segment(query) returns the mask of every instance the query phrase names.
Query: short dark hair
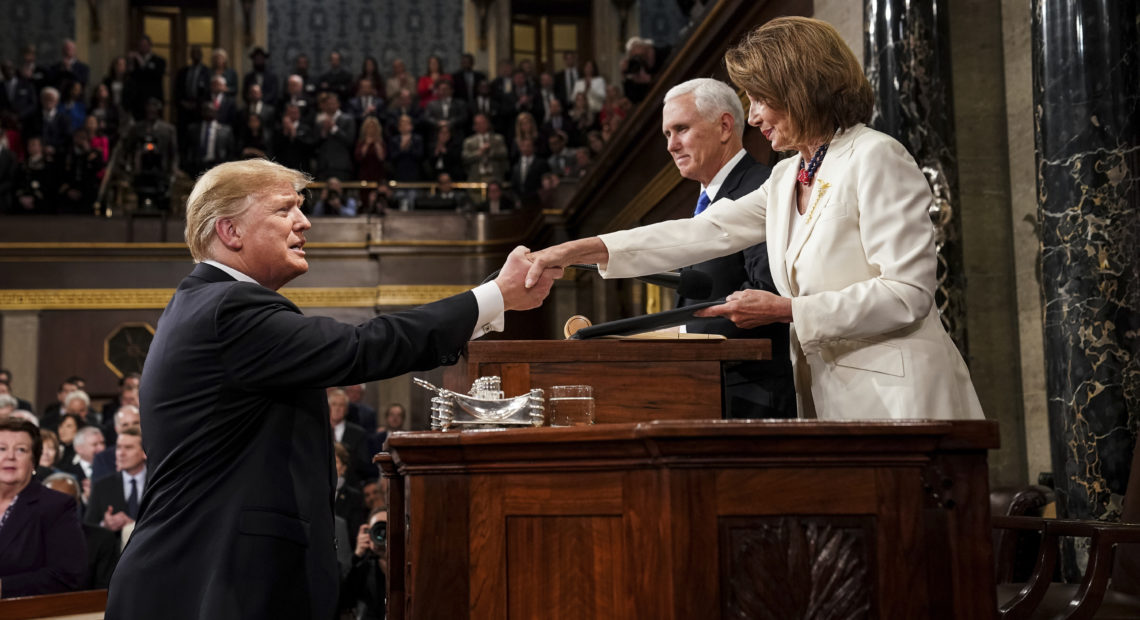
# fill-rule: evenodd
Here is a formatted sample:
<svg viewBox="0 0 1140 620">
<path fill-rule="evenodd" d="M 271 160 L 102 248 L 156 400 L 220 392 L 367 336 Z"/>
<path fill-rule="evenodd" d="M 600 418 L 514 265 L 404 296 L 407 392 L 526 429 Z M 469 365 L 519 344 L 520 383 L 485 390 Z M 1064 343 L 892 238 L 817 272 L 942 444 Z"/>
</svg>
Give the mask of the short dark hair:
<svg viewBox="0 0 1140 620">
<path fill-rule="evenodd" d="M 12 372 L 9 369 L 5 368 L 0 368 L 0 374 L 4 375 L 10 380 L 12 376 Z"/>
<path fill-rule="evenodd" d="M 13 417 L 7 417 L 0 420 L 0 431 L 17 432 L 27 433 L 32 440 L 33 462 L 33 466 L 38 466 L 42 451 L 42 440 L 39 429 L 35 424 L 23 418 Z"/>
<path fill-rule="evenodd" d="M 127 380 L 134 378 L 141 379 L 141 374 L 137 372 L 132 372 L 123 375 L 119 380 L 119 386 L 121 387 L 125 384 Z"/>
<path fill-rule="evenodd" d="M 117 433 L 120 436 L 126 435 L 140 438 L 142 437 L 140 429 L 133 427 L 129 427 Z"/>
</svg>

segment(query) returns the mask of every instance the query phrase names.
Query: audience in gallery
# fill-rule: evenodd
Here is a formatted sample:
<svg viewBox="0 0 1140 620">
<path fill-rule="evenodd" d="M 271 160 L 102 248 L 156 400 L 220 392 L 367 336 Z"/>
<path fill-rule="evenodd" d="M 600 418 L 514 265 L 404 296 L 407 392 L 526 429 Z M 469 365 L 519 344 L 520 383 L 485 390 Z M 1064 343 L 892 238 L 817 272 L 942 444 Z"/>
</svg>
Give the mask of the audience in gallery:
<svg viewBox="0 0 1140 620">
<path fill-rule="evenodd" d="M 0 368 L 0 462 L 15 464 L 0 473 L 0 515 L 12 504 L 8 519 L 0 526 L 0 543 L 14 537 L 28 544 L 10 544 L 0 552 L 0 597 L 55 593 L 105 588 L 142 508 L 148 473 L 146 455 L 143 449 L 138 405 L 139 375 L 131 372 L 120 379 L 118 392 L 92 409 L 83 378 L 74 376 L 63 381 L 54 403 L 37 416 L 30 402 L 11 393 L 11 372 Z M 384 449 L 389 432 L 405 429 L 406 409 L 393 402 L 381 416 L 365 402 L 366 384 L 327 390 L 337 477 L 334 513 L 346 523 L 339 544 L 345 548 L 342 570 L 348 607 L 354 607 L 378 593 L 371 581 L 383 555 L 383 546 L 360 546 L 359 535 L 377 531 L 372 527 L 386 509 L 388 482 L 371 462 L 371 455 Z"/>
<path fill-rule="evenodd" d="M 152 202 L 162 209 L 178 174 L 193 177 L 221 162 L 262 156 L 325 179 L 375 183 L 363 191 L 350 184 L 358 208 L 324 209 L 323 215 L 383 214 L 390 203 L 406 210 L 431 192 L 421 189 L 390 190 L 386 182 L 433 183 L 444 173 L 452 182 L 498 182 L 507 200 L 495 200 L 497 213 L 535 201 L 540 177 L 525 187 L 515 184 L 510 175 L 522 156 L 518 141 L 530 139 L 536 156 L 565 179 L 582 176 L 633 106 L 620 84 L 607 85 L 593 60 L 566 51 L 543 72 L 531 58 L 501 60 L 493 77 L 476 65 L 475 55 L 463 54 L 455 67 L 433 54 L 418 79 L 398 57 L 384 74 L 374 56 L 364 55 L 355 76 L 339 50 L 329 51 L 325 73 L 311 77 L 309 56 L 296 53 L 287 76 L 277 76 L 268 66 L 271 51 L 256 46 L 249 52 L 252 68 L 240 81 L 224 48 L 211 49 L 207 66 L 201 46 L 191 46 L 187 65 L 171 72 L 169 102 L 162 87 L 167 60 L 155 53 L 145 35 L 126 56 L 114 58 L 102 79 L 92 76 L 72 40 L 62 42 L 59 61 L 44 67 L 34 46 L 23 47 L 18 62 L 0 61 L 0 214 L 91 213 L 109 173 L 134 185 L 140 204 Z M 660 67 L 662 49 L 635 38 L 622 62 L 626 90 L 642 88 Z M 484 207 L 486 192 L 470 193 L 475 211 Z M 557 134 L 564 143 L 565 153 L 553 154 L 550 143 Z M 174 125 L 162 121 L 168 108 Z M 114 154 L 115 170 L 106 169 Z M 316 216 L 314 200 L 307 208 Z"/>
</svg>

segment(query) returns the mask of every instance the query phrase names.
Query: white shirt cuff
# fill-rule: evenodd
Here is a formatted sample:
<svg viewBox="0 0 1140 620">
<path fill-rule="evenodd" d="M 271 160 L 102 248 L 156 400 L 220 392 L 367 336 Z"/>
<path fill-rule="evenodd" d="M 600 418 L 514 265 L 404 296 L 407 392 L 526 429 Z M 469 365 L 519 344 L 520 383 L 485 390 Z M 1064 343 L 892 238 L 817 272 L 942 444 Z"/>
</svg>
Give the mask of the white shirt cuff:
<svg viewBox="0 0 1140 620">
<path fill-rule="evenodd" d="M 504 331 L 505 323 L 504 311 L 505 312 L 503 296 L 497 284 L 493 281 L 481 285 L 471 290 L 476 298 L 478 309 L 478 317 L 475 329 L 471 337 L 472 341 L 490 332 Z"/>
</svg>

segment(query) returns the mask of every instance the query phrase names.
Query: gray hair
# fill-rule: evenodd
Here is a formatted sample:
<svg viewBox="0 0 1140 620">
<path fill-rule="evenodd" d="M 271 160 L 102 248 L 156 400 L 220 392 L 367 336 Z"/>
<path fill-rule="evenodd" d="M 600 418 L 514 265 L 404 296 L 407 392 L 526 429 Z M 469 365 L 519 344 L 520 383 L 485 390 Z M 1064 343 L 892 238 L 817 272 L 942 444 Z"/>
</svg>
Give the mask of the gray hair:
<svg viewBox="0 0 1140 620">
<path fill-rule="evenodd" d="M 92 426 L 86 426 L 78 431 L 73 440 L 73 446 L 77 448 L 84 446 L 96 435 L 103 437 L 102 431 L 98 427 Z"/>
<path fill-rule="evenodd" d="M 729 85 L 722 81 L 710 78 L 696 78 L 674 86 L 665 95 L 663 102 L 667 103 L 671 100 L 686 94 L 692 93 L 698 113 L 707 120 L 716 121 L 724 112 L 732 115 L 734 123 L 734 131 L 738 137 L 742 137 L 745 126 L 745 114 L 737 92 Z"/>
<path fill-rule="evenodd" d="M 29 411 L 21 409 L 15 409 L 9 413 L 9 417 L 20 418 L 24 419 L 39 427 L 40 423 L 36 415 Z M 4 405 L 0 404 L 1 409 Z"/>
<path fill-rule="evenodd" d="M 633 36 L 628 39 L 625 46 L 625 50 L 627 54 L 632 52 L 635 48 L 643 45 L 652 47 L 654 44 L 654 40 L 647 38 L 642 38 L 637 36 Z"/>
<path fill-rule="evenodd" d="M 18 400 L 14 397 L 10 395 L 6 394 L 0 394 L 0 409 L 8 408 L 15 409 L 19 406 Z"/>
<path fill-rule="evenodd" d="M 64 400 L 64 408 L 72 401 L 77 399 L 83 401 L 85 406 L 90 406 L 91 400 L 87 393 L 82 390 L 75 390 L 67 394 Z"/>
<path fill-rule="evenodd" d="M 136 406 L 127 404 L 119 407 L 116 411 L 114 415 L 114 419 L 117 420 L 120 418 L 120 414 L 127 413 L 133 413 L 137 415 L 141 415 L 140 410 Z"/>
</svg>

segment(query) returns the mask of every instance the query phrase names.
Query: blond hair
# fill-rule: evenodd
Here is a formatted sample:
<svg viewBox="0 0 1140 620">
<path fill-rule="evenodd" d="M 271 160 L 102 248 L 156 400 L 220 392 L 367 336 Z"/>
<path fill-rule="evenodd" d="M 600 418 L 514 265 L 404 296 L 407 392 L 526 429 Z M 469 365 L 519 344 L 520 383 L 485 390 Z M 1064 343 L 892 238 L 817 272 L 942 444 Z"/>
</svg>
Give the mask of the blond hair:
<svg viewBox="0 0 1140 620">
<path fill-rule="evenodd" d="M 264 159 L 251 159 L 220 164 L 205 172 L 197 181 L 187 201 L 185 238 L 195 263 L 211 258 L 210 248 L 216 235 L 215 226 L 220 219 L 237 217 L 243 214 L 258 194 L 282 183 L 288 183 L 298 192 L 304 189 L 312 178 L 308 175 Z"/>
<path fill-rule="evenodd" d="M 834 131 L 869 121 L 873 110 L 874 96 L 870 85 L 853 53 L 833 26 L 820 20 L 800 17 L 785 17 L 772 20 L 750 32 L 735 46 L 726 52 L 725 60 L 730 78 L 751 97 L 787 114 L 791 127 L 789 138 L 795 145 L 828 139 Z"/>
</svg>

